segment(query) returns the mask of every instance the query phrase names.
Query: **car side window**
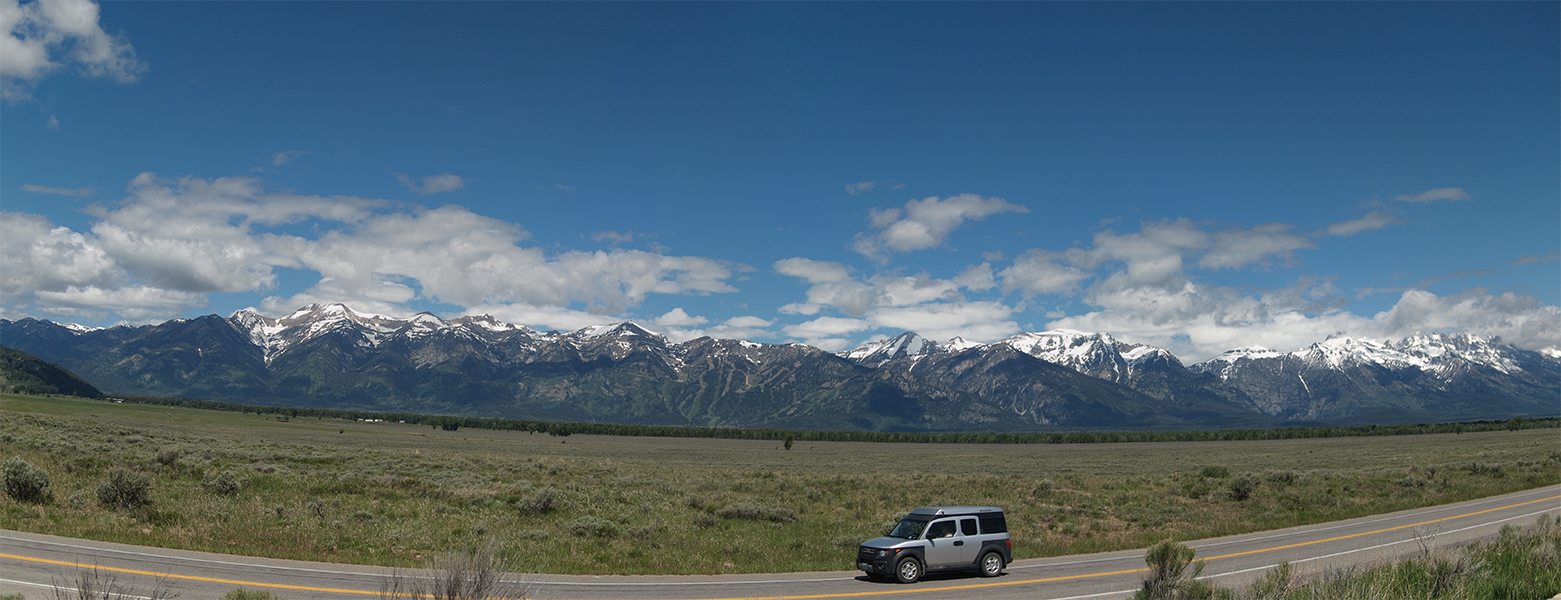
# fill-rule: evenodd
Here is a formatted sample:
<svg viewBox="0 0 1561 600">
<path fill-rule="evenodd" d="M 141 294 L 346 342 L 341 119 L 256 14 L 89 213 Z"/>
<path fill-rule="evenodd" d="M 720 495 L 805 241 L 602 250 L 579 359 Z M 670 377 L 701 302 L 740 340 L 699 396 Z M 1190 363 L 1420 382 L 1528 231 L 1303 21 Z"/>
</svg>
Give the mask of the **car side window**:
<svg viewBox="0 0 1561 600">
<path fill-rule="evenodd" d="M 941 521 L 933 523 L 929 528 L 926 535 L 926 539 L 932 539 L 950 537 L 955 536 L 955 523 L 952 519 L 947 521 Z"/>
<path fill-rule="evenodd" d="M 967 536 L 973 536 L 978 535 L 977 524 L 977 520 L 973 518 L 960 520 L 960 527 L 962 535 Z"/>
</svg>

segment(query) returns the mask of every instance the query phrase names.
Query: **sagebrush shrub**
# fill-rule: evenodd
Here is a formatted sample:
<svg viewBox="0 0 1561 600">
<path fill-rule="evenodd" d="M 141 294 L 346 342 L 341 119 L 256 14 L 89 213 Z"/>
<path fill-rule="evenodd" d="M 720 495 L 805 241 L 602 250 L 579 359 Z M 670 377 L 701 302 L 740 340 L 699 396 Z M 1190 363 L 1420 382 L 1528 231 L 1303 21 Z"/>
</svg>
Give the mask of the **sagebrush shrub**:
<svg viewBox="0 0 1561 600">
<path fill-rule="evenodd" d="M 521 513 L 534 515 L 547 513 L 553 509 L 558 494 L 553 488 L 546 488 L 533 495 L 516 501 L 515 506 Z"/>
<path fill-rule="evenodd" d="M 1200 474 L 1204 477 L 1219 479 L 1223 479 L 1230 476 L 1230 472 L 1227 467 L 1219 466 L 1211 466 L 1203 468 Z"/>
<path fill-rule="evenodd" d="M 580 537 L 600 537 L 609 538 L 616 537 L 620 531 L 619 525 L 613 521 L 593 516 L 583 516 L 570 521 L 564 525 L 573 534 Z"/>
<path fill-rule="evenodd" d="M 1053 493 L 1055 486 L 1054 482 L 1050 479 L 1044 479 L 1035 482 L 1032 488 L 1032 494 L 1035 499 L 1043 499 L 1048 497 Z"/>
<path fill-rule="evenodd" d="M 1231 499 L 1239 502 L 1249 499 L 1260 483 L 1259 478 L 1249 475 L 1244 475 L 1233 480 L 1228 484 L 1228 489 Z"/>
<path fill-rule="evenodd" d="M 97 496 L 100 503 L 106 506 L 124 508 L 135 508 L 149 503 L 150 480 L 144 475 L 124 469 L 115 469 L 111 474 L 109 479 L 101 483 L 97 489 Z"/>
<path fill-rule="evenodd" d="M 243 485 L 234 474 L 228 471 L 223 471 L 218 473 L 211 473 L 205 476 L 202 482 L 202 486 L 207 490 L 212 493 L 220 495 L 232 495 L 238 492 Z"/>
<path fill-rule="evenodd" d="M 3 473 L 3 485 L 7 494 L 18 501 L 31 502 L 43 502 L 49 498 L 48 489 L 50 483 L 47 472 L 16 456 L 8 459 L 0 469 Z"/>
<path fill-rule="evenodd" d="M 1215 594 L 1212 584 L 1197 580 L 1204 568 L 1204 561 L 1193 562 L 1197 551 L 1190 547 L 1170 540 L 1166 540 L 1148 549 L 1145 556 L 1145 561 L 1149 568 L 1143 579 L 1142 587 L 1133 597 L 1138 600 L 1160 600 L 1210 598 Z"/>
<path fill-rule="evenodd" d="M 165 447 L 158 451 L 155 458 L 156 462 L 165 466 L 173 466 L 178 460 L 182 452 L 177 447 Z"/>
</svg>

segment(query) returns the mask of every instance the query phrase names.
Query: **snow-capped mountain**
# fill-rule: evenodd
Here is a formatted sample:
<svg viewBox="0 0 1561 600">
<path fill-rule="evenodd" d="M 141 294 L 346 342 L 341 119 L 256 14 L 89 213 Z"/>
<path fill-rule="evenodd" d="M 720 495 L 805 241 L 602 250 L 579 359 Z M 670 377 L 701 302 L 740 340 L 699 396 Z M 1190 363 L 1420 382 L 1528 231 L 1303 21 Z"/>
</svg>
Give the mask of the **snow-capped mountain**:
<svg viewBox="0 0 1561 600">
<path fill-rule="evenodd" d="M 867 343 L 852 350 L 840 353 L 842 357 L 862 365 L 877 367 L 896 359 L 933 354 L 946 351 L 944 347 L 913 332 L 905 332 L 893 338 Z"/>
<path fill-rule="evenodd" d="M 997 342 L 1049 362 L 1072 368 L 1082 373 L 1117 383 L 1127 384 L 1150 368 L 1181 367 L 1180 361 L 1164 349 L 1146 345 L 1121 342 L 1106 333 L 1089 333 L 1072 330 L 1051 330 L 1037 333 L 1021 333 Z"/>
<path fill-rule="evenodd" d="M 1278 352 L 1255 346 L 1228 351 L 1190 369 L 1215 375 L 1228 385 L 1250 396 L 1263 412 L 1289 419 L 1321 419 L 1373 411 L 1429 411 L 1448 414 L 1452 418 L 1517 403 L 1547 405 L 1551 412 L 1561 404 L 1561 364 L 1540 353 L 1519 349 L 1491 338 L 1462 334 L 1424 334 L 1386 342 L 1337 335 L 1291 352 Z"/>
<path fill-rule="evenodd" d="M 439 335 L 457 336 L 477 340 L 492 340 L 496 334 L 518 334 L 524 336 L 537 336 L 536 332 L 524 327 L 500 322 L 488 315 L 461 317 L 448 322 L 426 311 L 407 318 L 398 318 L 357 312 L 343 304 L 310 304 L 280 318 L 265 317 L 252 309 L 237 310 L 228 319 L 256 345 L 262 348 L 264 357 L 268 362 L 291 348 L 322 336 L 334 333 L 351 337 L 356 345 L 374 347 L 393 339 L 419 339 Z"/>
<path fill-rule="evenodd" d="M 0 322 L 3 344 L 64 366 L 109 393 L 189 397 L 233 402 L 653 424 L 894 430 L 1009 430 L 1054 427 L 1258 427 L 1297 421 L 1393 422 L 1554 415 L 1561 404 L 1561 353 L 1528 352 L 1479 335 L 1428 334 L 1387 342 L 1337 336 L 1289 353 L 1245 347 L 1187 367 L 1165 349 L 1119 341 L 1108 334 L 1061 330 L 1019 334 L 987 345 L 956 338 L 939 343 L 910 332 L 837 354 L 800 344 L 771 344 L 703 338 L 677 344 L 631 321 L 568 332 L 542 332 L 479 315 L 447 319 L 426 313 L 403 318 L 361 313 L 339 304 L 316 304 L 275 319 L 248 310 L 138 327 L 86 328 L 29 319 Z"/>
</svg>

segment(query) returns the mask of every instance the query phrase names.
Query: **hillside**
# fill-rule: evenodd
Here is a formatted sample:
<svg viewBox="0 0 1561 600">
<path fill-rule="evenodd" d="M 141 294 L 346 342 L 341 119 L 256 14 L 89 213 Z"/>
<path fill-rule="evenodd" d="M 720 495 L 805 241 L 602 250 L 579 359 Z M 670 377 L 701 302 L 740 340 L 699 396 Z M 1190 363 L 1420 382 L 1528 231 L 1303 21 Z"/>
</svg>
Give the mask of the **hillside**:
<svg viewBox="0 0 1561 600">
<path fill-rule="evenodd" d="M 103 396 L 101 392 L 90 384 L 69 371 L 59 366 L 42 360 L 32 355 L 0 345 L 0 392 L 30 394 L 61 394 L 95 398 Z"/>
</svg>

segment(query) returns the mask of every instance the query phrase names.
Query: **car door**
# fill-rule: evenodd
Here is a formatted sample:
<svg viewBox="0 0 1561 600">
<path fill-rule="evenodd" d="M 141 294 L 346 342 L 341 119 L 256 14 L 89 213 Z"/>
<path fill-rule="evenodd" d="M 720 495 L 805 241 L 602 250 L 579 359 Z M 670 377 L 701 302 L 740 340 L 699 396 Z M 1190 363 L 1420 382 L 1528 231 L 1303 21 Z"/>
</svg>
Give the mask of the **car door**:
<svg viewBox="0 0 1561 600">
<path fill-rule="evenodd" d="M 964 564 L 974 564 L 981 546 L 981 540 L 978 528 L 977 519 L 973 517 L 959 519 L 959 532 L 956 537 L 956 541 L 954 545 L 960 549 L 960 556 L 959 563 Z"/>
<path fill-rule="evenodd" d="M 936 568 L 959 564 L 964 544 L 963 539 L 959 536 L 957 519 L 945 519 L 931 522 L 928 526 L 923 538 L 928 544 L 925 550 L 925 560 L 927 568 Z"/>
</svg>

